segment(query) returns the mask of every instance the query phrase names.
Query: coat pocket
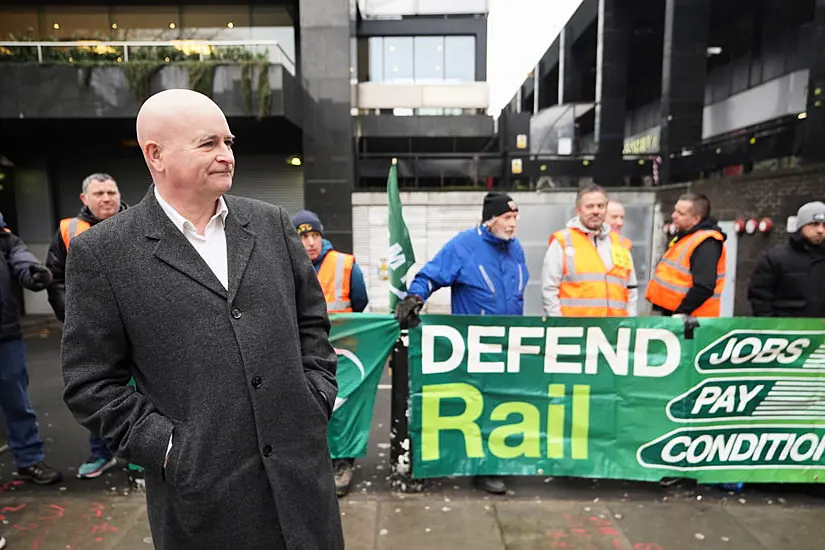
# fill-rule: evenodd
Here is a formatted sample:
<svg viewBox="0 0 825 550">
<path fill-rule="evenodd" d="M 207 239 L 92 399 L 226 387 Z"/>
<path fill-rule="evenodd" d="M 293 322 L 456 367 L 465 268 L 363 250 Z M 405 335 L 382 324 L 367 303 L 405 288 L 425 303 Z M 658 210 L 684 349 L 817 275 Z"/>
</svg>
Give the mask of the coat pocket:
<svg viewBox="0 0 825 550">
<path fill-rule="evenodd" d="M 325 401 L 324 397 L 313 385 L 307 378 L 306 381 L 306 385 L 311 397 L 313 402 L 315 403 L 322 413 L 325 419 L 328 421 L 331 415 L 330 413 L 329 406 Z"/>
</svg>

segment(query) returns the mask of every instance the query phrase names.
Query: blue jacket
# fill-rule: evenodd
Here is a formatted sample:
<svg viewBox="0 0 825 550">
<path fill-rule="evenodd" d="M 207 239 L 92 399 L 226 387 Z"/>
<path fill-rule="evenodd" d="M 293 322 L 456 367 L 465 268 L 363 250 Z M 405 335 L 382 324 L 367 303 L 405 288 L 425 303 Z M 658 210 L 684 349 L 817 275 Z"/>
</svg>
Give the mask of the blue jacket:
<svg viewBox="0 0 825 550">
<path fill-rule="evenodd" d="M 419 296 L 426 301 L 433 292 L 443 287 L 452 287 L 451 304 L 453 314 L 486 315 L 523 315 L 524 305 L 524 294 L 529 277 L 523 249 L 517 239 L 506 241 L 494 236 L 484 226 L 462 231 L 446 244 L 417 274 L 409 289 L 409 293 Z"/>
<path fill-rule="evenodd" d="M 351 273 L 350 280 L 350 301 L 354 312 L 363 312 L 368 304 L 368 296 L 365 282 L 362 270 L 357 263 L 354 263 Z M 324 238 L 321 254 L 312 262 L 317 274 L 323 261 L 329 251 L 334 249 L 332 243 Z"/>
</svg>

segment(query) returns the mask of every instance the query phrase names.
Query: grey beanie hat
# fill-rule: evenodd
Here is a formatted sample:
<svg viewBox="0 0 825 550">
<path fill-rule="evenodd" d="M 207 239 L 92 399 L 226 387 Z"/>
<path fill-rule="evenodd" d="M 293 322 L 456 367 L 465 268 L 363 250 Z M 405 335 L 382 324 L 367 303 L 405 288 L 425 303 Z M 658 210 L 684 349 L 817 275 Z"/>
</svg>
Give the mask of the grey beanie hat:
<svg viewBox="0 0 825 550">
<path fill-rule="evenodd" d="M 825 222 L 825 203 L 817 201 L 813 202 L 810 202 L 804 205 L 798 210 L 797 217 L 797 231 L 806 225 L 813 223 Z"/>
</svg>

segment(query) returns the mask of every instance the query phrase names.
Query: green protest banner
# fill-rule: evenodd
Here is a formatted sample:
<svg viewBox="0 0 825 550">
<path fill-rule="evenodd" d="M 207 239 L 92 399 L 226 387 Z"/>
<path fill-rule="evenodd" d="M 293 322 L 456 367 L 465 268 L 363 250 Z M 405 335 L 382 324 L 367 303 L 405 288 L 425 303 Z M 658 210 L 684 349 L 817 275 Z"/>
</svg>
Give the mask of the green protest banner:
<svg viewBox="0 0 825 550">
<path fill-rule="evenodd" d="M 332 314 L 330 340 L 338 356 L 337 378 L 339 391 L 328 428 L 328 441 L 332 458 L 357 458 L 366 454 L 375 399 L 383 368 L 400 332 L 398 324 L 390 315 L 360 313 Z"/>
<path fill-rule="evenodd" d="M 596 319 L 549 319 L 517 317 L 422 316 L 422 324 L 410 332 L 410 435 L 413 445 L 413 477 L 423 478 L 453 475 L 547 475 L 655 481 L 670 476 L 695 478 L 700 482 L 825 482 L 825 321 L 793 319 L 701 319 L 693 340 L 685 340 L 680 321 L 669 318 Z"/>
</svg>

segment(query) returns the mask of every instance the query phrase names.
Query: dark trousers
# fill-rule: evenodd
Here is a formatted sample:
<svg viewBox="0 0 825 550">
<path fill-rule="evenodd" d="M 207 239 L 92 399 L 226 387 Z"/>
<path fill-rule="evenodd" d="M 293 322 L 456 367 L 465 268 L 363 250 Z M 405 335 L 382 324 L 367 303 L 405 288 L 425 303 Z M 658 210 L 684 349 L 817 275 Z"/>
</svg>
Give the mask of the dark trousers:
<svg viewBox="0 0 825 550">
<path fill-rule="evenodd" d="M 31 404 L 28 393 L 29 382 L 25 359 L 25 346 L 22 339 L 15 339 L 0 342 L 0 402 L 6 422 L 6 433 L 9 447 L 17 467 L 22 468 L 30 466 L 44 459 L 44 446 L 38 430 L 36 415 Z"/>
</svg>

